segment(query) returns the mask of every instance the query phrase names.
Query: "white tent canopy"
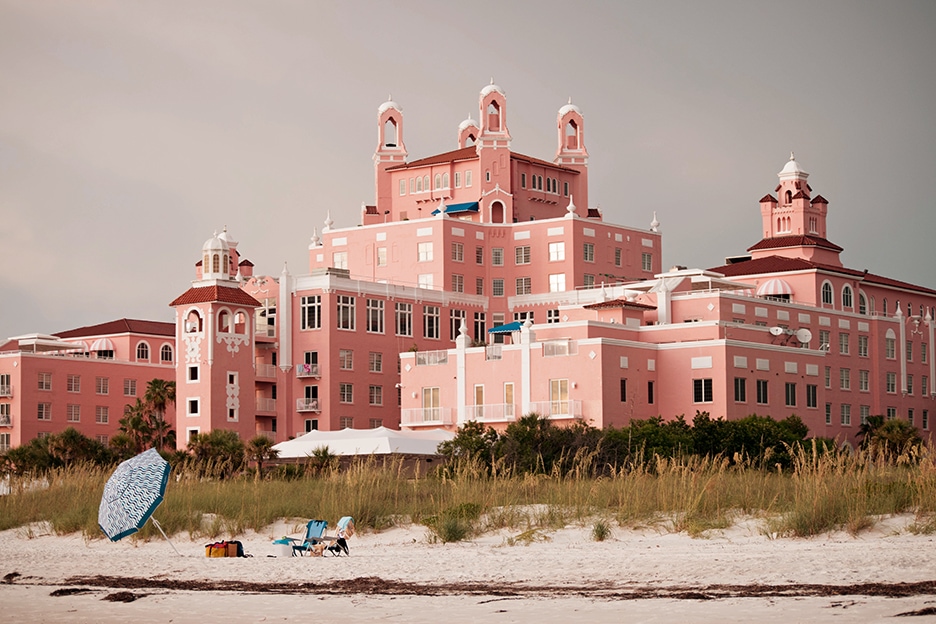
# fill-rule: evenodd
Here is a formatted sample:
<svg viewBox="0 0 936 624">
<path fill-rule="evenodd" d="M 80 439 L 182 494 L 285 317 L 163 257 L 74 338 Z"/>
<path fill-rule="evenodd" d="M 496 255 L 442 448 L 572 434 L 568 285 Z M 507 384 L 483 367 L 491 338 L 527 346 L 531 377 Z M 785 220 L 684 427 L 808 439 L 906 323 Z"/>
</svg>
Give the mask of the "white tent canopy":
<svg viewBox="0 0 936 624">
<path fill-rule="evenodd" d="M 453 439 L 456 433 L 439 429 L 420 431 L 399 431 L 380 427 L 373 429 L 345 429 L 338 431 L 313 431 L 291 440 L 276 444 L 273 448 L 279 450 L 279 458 L 303 458 L 312 455 L 316 449 L 326 446 L 331 454 L 340 456 L 353 455 L 379 455 L 396 454 L 419 455 L 437 455 L 437 447 L 441 442 Z"/>
</svg>

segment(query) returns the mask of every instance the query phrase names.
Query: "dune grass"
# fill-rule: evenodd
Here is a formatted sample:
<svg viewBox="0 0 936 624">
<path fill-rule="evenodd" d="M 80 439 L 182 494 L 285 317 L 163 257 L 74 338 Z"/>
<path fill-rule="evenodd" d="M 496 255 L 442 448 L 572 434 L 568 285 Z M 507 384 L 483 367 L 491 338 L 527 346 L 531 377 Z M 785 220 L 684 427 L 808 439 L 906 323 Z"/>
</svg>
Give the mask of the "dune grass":
<svg viewBox="0 0 936 624">
<path fill-rule="evenodd" d="M 873 526 L 875 516 L 913 512 L 918 518 L 909 529 L 922 533 L 936 532 L 936 457 L 925 448 L 891 462 L 865 453 L 831 454 L 801 449 L 795 456 L 792 472 L 768 471 L 758 466 L 770 465 L 769 458 L 713 458 L 657 459 L 649 464 L 620 467 L 605 477 L 594 478 L 584 457 L 580 469 L 567 475 L 515 474 L 500 465 L 490 472 L 472 464 L 458 465 L 440 473 L 411 477 L 399 465 L 362 461 L 343 468 L 291 479 L 224 478 L 182 471 L 171 475 L 164 502 L 154 514 L 169 535 L 186 534 L 197 540 L 236 536 L 248 530 L 262 531 L 281 518 L 295 523 L 297 533 L 308 518 L 323 518 L 334 524 L 340 516 L 352 515 L 360 530 L 381 530 L 398 524 L 423 524 L 442 542 L 456 541 L 499 529 L 532 534 L 578 524 L 598 540 L 612 537 L 612 523 L 625 527 L 653 525 L 694 535 L 729 526 L 739 515 L 762 517 L 765 532 L 777 536 L 804 537 L 842 529 L 854 534 Z M 12 477 L 10 495 L 0 497 L 0 531 L 46 521 L 56 534 L 81 532 L 88 538 L 102 537 L 96 521 L 101 494 L 110 472 L 85 466 L 51 473 L 42 480 Z M 149 539 L 158 535 L 150 523 L 133 539 Z"/>
</svg>

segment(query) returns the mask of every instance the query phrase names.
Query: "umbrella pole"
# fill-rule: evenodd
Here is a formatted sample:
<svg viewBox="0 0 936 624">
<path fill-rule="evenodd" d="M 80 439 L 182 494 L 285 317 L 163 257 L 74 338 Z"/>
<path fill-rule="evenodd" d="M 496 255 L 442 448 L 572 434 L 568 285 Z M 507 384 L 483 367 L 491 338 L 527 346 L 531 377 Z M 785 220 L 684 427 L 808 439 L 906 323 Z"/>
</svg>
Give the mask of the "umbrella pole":
<svg viewBox="0 0 936 624">
<path fill-rule="evenodd" d="M 155 517 L 151 516 L 150 518 L 151 520 L 167 542 L 168 542 L 173 549 L 177 555 L 182 556 L 176 548 L 169 539 L 164 531 L 161 526 L 155 518 Z"/>
</svg>

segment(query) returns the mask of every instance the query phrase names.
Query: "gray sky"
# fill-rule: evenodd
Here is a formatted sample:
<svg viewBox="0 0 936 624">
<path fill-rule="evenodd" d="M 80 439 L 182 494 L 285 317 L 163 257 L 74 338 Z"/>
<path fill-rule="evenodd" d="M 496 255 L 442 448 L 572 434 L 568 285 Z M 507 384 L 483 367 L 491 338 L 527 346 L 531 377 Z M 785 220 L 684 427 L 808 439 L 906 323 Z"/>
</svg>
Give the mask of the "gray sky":
<svg viewBox="0 0 936 624">
<path fill-rule="evenodd" d="M 492 78 L 505 90 L 514 150 L 551 161 L 555 153 L 557 110 L 571 97 L 585 114 L 585 136 L 590 155 L 590 200 L 613 222 L 647 228 L 655 209 L 662 224 L 664 265 L 714 266 L 760 240 L 759 198 L 772 190 L 791 149 L 810 176 L 811 187 L 830 201 L 829 239 L 845 248 L 845 265 L 935 288 L 933 240 L 936 227 L 932 182 L 936 166 L 936 2 L 917 2 L 588 2 L 548 1 L 396 2 L 231 1 L 147 2 L 0 0 L 0 293 L 0 338 L 30 332 L 54 332 L 122 317 L 173 320 L 168 302 L 189 287 L 202 243 L 225 223 L 259 273 L 279 275 L 285 260 L 294 274 L 306 273 L 308 239 L 330 209 L 338 227 L 357 225 L 361 201 L 373 202 L 373 152 L 376 145 L 376 109 L 390 93 L 404 110 L 404 139 L 412 159 L 456 148 L 457 124 L 469 114 L 476 117 L 478 92 Z"/>
</svg>

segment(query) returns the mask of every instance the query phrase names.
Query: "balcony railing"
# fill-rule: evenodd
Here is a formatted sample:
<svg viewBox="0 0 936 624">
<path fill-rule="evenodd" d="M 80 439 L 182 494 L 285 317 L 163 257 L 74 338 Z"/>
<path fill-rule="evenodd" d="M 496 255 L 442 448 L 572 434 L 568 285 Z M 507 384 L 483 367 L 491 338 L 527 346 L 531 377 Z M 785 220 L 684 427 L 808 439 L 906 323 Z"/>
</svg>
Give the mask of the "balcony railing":
<svg viewBox="0 0 936 624">
<path fill-rule="evenodd" d="M 259 378 L 276 378 L 276 366 L 272 365 L 264 364 L 256 364 L 256 376 Z"/>
<path fill-rule="evenodd" d="M 493 404 L 466 406 L 466 412 L 465 416 L 467 420 L 473 420 L 479 422 L 496 422 L 511 421 L 515 420 L 516 406 L 511 403 L 505 403 L 503 404 Z"/>
<path fill-rule="evenodd" d="M 257 435 L 261 435 L 266 437 L 275 443 L 277 440 L 277 433 L 274 431 L 262 430 L 257 432 Z"/>
<path fill-rule="evenodd" d="M 411 408 L 401 410 L 401 424 L 406 425 L 437 424 L 445 425 L 454 424 L 452 409 L 444 407 L 428 407 L 424 408 Z"/>
<path fill-rule="evenodd" d="M 485 360 L 502 360 L 502 344 L 493 344 L 485 346 Z"/>
<path fill-rule="evenodd" d="M 320 411 L 319 403 L 317 399 L 309 399 L 301 398 L 297 400 L 296 408 L 298 412 L 312 412 L 319 413 Z"/>
<path fill-rule="evenodd" d="M 12 427 L 12 420 L 11 416 L 7 415 L 0 415 L 0 427 Z"/>
<path fill-rule="evenodd" d="M 435 351 L 424 351 L 416 352 L 416 366 L 430 366 L 447 364 L 448 351 L 442 350 L 437 350 Z"/>
<path fill-rule="evenodd" d="M 296 367 L 296 372 L 297 378 L 309 378 L 311 377 L 316 378 L 320 377 L 319 368 L 319 364 L 298 364 Z"/>
<path fill-rule="evenodd" d="M 582 400 L 555 400 L 553 401 L 546 401 L 532 402 L 530 405 L 530 411 L 549 418 L 582 418 Z"/>
<path fill-rule="evenodd" d="M 0 397 L 8 398 L 13 396 L 13 390 L 12 385 L 8 384 L 3 384 L 5 385 L 0 385 Z"/>
<path fill-rule="evenodd" d="M 276 338 L 276 329 L 275 325 L 266 325 L 258 324 L 256 328 L 254 333 L 256 338 Z"/>
<path fill-rule="evenodd" d="M 549 340 L 543 342 L 543 357 L 567 356 L 577 354 L 577 342 L 569 339 L 559 339 L 557 340 Z"/>
<path fill-rule="evenodd" d="M 276 399 L 268 398 L 262 398 L 257 398 L 256 406 L 258 411 L 267 412 L 276 412 Z"/>
</svg>

